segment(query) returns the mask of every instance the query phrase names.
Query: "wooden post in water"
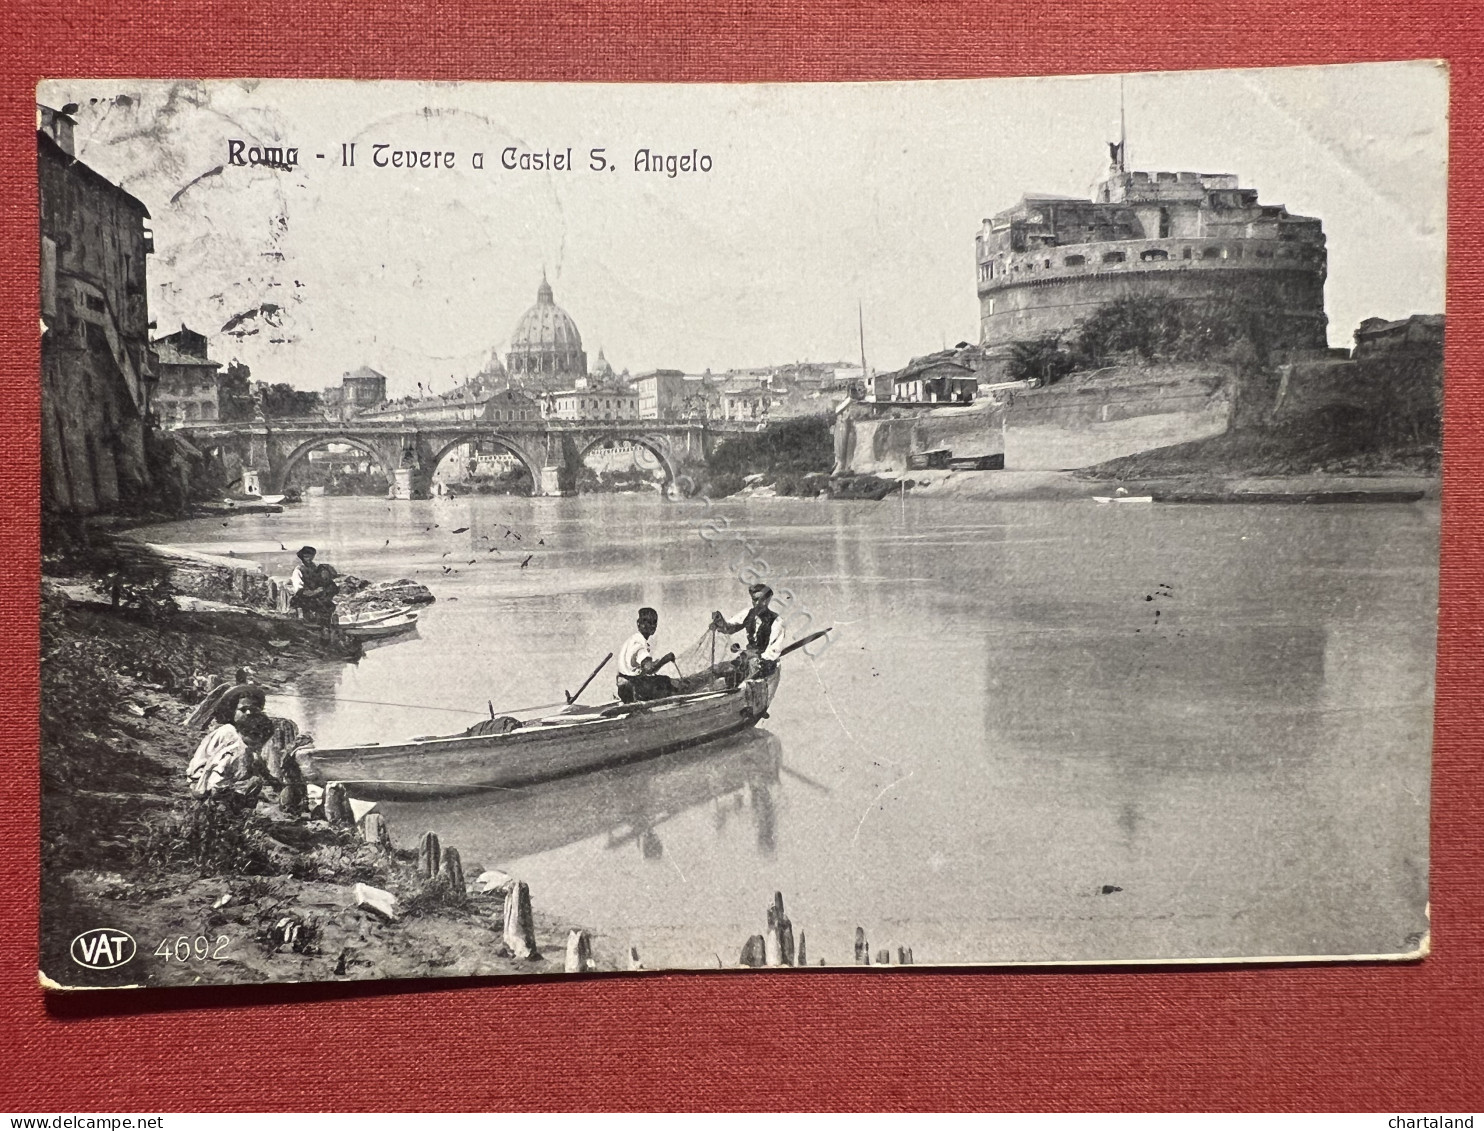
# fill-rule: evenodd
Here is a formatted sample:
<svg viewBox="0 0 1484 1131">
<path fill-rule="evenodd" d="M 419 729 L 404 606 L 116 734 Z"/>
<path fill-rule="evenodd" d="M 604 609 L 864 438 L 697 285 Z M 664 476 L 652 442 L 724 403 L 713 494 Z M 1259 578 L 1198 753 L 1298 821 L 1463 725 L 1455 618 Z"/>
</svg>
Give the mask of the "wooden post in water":
<svg viewBox="0 0 1484 1131">
<path fill-rule="evenodd" d="M 792 925 L 784 909 L 783 893 L 775 891 L 772 904 L 767 911 L 767 930 L 764 937 L 768 952 L 768 966 L 794 966 L 794 942 Z"/>
<path fill-rule="evenodd" d="M 566 973 L 586 973 L 594 967 L 591 955 L 591 941 L 586 931 L 574 929 L 569 932 L 566 950 L 564 969 Z"/>
<path fill-rule="evenodd" d="M 861 965 L 870 965 L 869 945 L 863 928 L 857 925 L 855 939 L 855 963 Z"/>
<path fill-rule="evenodd" d="M 418 850 L 418 863 L 419 873 L 426 879 L 430 879 L 438 874 L 441 860 L 440 844 L 438 836 L 435 832 L 429 831 L 424 834 L 419 843 Z"/>
<path fill-rule="evenodd" d="M 637 948 L 632 945 L 629 949 L 628 965 L 628 969 L 632 971 L 636 971 L 644 969 Z"/>
<path fill-rule="evenodd" d="M 798 943 L 796 961 L 797 966 L 802 967 L 807 965 L 806 938 L 806 933 L 801 929 L 798 935 Z"/>
<path fill-rule="evenodd" d="M 911 947 L 898 947 L 898 959 L 899 965 L 909 965 L 913 964 L 913 956 Z"/>
<path fill-rule="evenodd" d="M 349 826 L 355 823 L 345 786 L 339 782 L 331 782 L 325 787 L 323 804 L 325 819 L 331 826 Z"/>
<path fill-rule="evenodd" d="M 504 904 L 503 941 L 516 959 L 529 959 L 538 957 L 529 889 L 525 882 L 515 881 L 507 892 Z"/>
<path fill-rule="evenodd" d="M 770 925 L 763 936 L 764 944 L 764 956 L 766 965 L 770 967 L 778 967 L 783 965 L 780 930 L 776 925 Z"/>
<path fill-rule="evenodd" d="M 766 959 L 765 942 L 762 935 L 753 935 L 747 940 L 742 949 L 740 959 L 740 965 L 746 967 L 757 968 L 765 965 Z"/>
<path fill-rule="evenodd" d="M 383 815 L 379 813 L 369 813 L 362 821 L 361 825 L 363 838 L 365 842 L 382 851 L 390 853 L 393 847 L 389 831 Z"/>
<path fill-rule="evenodd" d="M 882 948 L 877 952 L 876 959 L 876 964 L 885 966 L 890 964 L 890 948 Z"/>
<path fill-rule="evenodd" d="M 464 875 L 458 850 L 452 847 L 442 850 L 438 874 L 440 879 L 447 887 L 452 898 L 459 903 L 464 902 L 467 894 Z"/>
</svg>

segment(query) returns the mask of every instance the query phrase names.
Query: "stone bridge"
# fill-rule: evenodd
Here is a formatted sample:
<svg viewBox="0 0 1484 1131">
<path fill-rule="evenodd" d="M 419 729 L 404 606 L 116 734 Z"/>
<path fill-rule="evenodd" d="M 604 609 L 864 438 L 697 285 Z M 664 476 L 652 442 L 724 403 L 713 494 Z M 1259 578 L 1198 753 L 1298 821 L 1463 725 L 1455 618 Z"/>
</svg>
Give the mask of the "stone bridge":
<svg viewBox="0 0 1484 1131">
<path fill-rule="evenodd" d="M 578 469 L 587 453 L 603 442 L 630 442 L 653 454 L 664 474 L 666 493 L 687 491 L 687 471 L 704 467 L 714 443 L 731 431 L 755 430 L 744 426 L 697 421 L 571 421 L 552 419 L 525 422 L 459 421 L 333 421 L 317 419 L 236 422 L 204 422 L 179 430 L 194 446 L 222 461 L 230 471 L 255 472 L 261 494 L 282 494 L 295 467 L 311 451 L 334 443 L 364 452 L 386 475 L 390 494 L 398 498 L 421 498 L 429 495 L 434 472 L 444 457 L 460 444 L 482 442 L 504 448 L 530 472 L 534 495 L 574 494 Z"/>
</svg>

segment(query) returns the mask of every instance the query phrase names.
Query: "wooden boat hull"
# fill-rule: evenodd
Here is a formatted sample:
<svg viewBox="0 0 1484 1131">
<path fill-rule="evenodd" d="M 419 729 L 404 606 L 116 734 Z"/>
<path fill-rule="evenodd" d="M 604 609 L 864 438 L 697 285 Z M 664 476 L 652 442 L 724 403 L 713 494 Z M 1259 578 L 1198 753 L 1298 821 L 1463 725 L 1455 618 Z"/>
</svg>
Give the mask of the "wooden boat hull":
<svg viewBox="0 0 1484 1131">
<path fill-rule="evenodd" d="M 618 765 L 685 748 L 753 727 L 765 716 L 781 676 L 777 669 L 769 676 L 748 681 L 734 690 L 683 696 L 636 705 L 610 703 L 586 711 L 537 719 L 505 734 L 442 736 L 389 745 L 378 744 L 314 751 L 305 770 L 312 781 L 341 781 L 352 796 L 369 799 L 406 800 L 516 787 Z"/>
<path fill-rule="evenodd" d="M 419 617 L 417 613 L 400 613 L 374 620 L 342 622 L 337 626 L 349 636 L 364 640 L 369 640 L 392 636 L 415 629 Z"/>
</svg>

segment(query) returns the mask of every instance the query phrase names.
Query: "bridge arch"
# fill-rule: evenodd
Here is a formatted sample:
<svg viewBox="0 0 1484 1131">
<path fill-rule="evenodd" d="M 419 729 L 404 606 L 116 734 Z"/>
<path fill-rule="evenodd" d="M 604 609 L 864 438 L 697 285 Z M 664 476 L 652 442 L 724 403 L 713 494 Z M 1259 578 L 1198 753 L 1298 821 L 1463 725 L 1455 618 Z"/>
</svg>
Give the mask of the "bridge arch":
<svg viewBox="0 0 1484 1131">
<path fill-rule="evenodd" d="M 391 487 L 395 482 L 394 471 L 400 461 L 389 458 L 387 453 L 368 441 L 346 433 L 330 433 L 305 440 L 290 450 L 276 469 L 273 477 L 275 493 L 288 486 L 290 473 L 311 451 L 329 444 L 342 444 L 357 449 L 370 457 L 381 470 Z"/>
<path fill-rule="evenodd" d="M 577 461 L 579 465 L 599 444 L 629 442 L 645 450 L 655 457 L 664 473 L 663 496 L 669 499 L 671 490 L 680 478 L 675 462 L 666 443 L 662 440 L 642 433 L 619 430 L 615 432 L 605 432 L 590 439 L 585 438 L 578 443 Z"/>
<path fill-rule="evenodd" d="M 542 465 L 515 441 L 501 435 L 470 431 L 445 440 L 440 447 L 433 449 L 427 472 L 430 477 L 448 454 L 461 444 L 475 444 L 482 442 L 497 444 L 516 458 L 529 474 L 532 485 L 532 495 L 541 494 L 542 476 Z"/>
</svg>

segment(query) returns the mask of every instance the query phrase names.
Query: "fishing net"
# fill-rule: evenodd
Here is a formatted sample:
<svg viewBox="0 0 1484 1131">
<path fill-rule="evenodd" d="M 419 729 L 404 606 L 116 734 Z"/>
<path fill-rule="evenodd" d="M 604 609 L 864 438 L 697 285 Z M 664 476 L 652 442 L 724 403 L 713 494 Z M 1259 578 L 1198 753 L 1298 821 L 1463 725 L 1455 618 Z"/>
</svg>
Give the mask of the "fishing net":
<svg viewBox="0 0 1484 1131">
<path fill-rule="evenodd" d="M 676 652 L 675 663 L 685 684 L 689 689 L 700 690 L 713 681 L 726 681 L 736 670 L 735 661 L 739 652 L 729 636 L 709 625 L 695 643 L 685 650 Z"/>
</svg>

